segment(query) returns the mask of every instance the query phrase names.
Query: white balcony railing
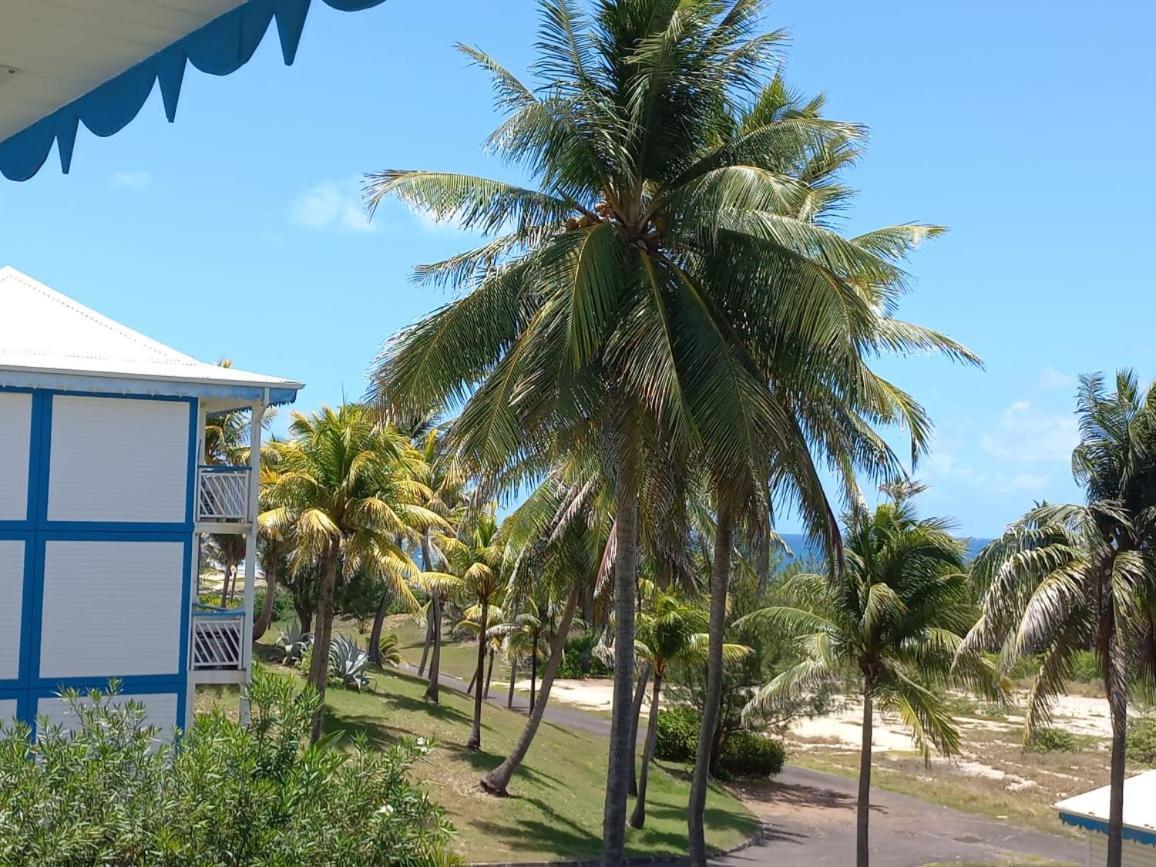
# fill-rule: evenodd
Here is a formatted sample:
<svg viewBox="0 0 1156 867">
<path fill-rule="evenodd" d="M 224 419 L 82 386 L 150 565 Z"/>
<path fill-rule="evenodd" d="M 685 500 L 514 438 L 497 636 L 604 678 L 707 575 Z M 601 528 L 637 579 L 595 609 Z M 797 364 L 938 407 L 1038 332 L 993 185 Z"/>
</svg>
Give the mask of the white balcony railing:
<svg viewBox="0 0 1156 867">
<path fill-rule="evenodd" d="M 193 670 L 241 670 L 243 666 L 242 650 L 244 638 L 245 614 L 242 610 L 218 608 L 195 604 L 192 614 L 192 652 L 191 666 Z"/>
<path fill-rule="evenodd" d="M 197 522 L 243 522 L 249 520 L 249 490 L 250 468 L 242 466 L 202 466 L 197 468 Z"/>
</svg>

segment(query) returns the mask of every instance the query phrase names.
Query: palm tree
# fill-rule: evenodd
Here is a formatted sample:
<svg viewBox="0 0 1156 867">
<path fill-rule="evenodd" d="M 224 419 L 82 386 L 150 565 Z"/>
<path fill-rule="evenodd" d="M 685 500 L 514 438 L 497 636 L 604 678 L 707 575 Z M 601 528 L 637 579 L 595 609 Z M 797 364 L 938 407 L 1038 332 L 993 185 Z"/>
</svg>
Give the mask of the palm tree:
<svg viewBox="0 0 1156 867">
<path fill-rule="evenodd" d="M 395 429 L 379 423 L 364 405 L 347 404 L 335 409 L 325 407 L 313 415 L 294 414 L 290 429 L 292 437 L 279 448 L 281 472 L 272 486 L 271 496 L 278 505 L 260 515 L 265 526 L 291 534 L 295 545 L 290 557 L 296 570 L 316 566 L 320 573 L 314 647 L 308 680 L 324 699 L 334 611 L 333 600 L 339 570 L 348 575 L 361 571 L 380 575 L 392 588 L 393 595 L 413 610 L 418 606 L 406 582 L 418 572 L 399 539 L 430 526 L 442 526 L 442 519 L 424 505 L 430 495 L 427 487 L 418 480 L 423 470 L 421 457 Z M 313 740 L 320 738 L 323 706 L 314 720 Z"/>
<path fill-rule="evenodd" d="M 957 752 L 960 738 L 942 691 L 950 682 L 967 685 L 994 699 L 1002 699 L 1007 687 L 994 666 L 978 655 L 955 656 L 975 616 L 964 566 L 964 544 L 950 535 L 943 520 L 917 517 L 909 497 L 919 489 L 899 485 L 888 490 L 892 498 L 870 512 L 864 507 L 854 508 L 845 520 L 845 571 L 840 575 L 799 574 L 785 579 L 781 604 L 759 609 L 735 623 L 762 623 L 797 642 L 803 657 L 760 689 L 747 707 L 766 710 L 826 685 L 856 682 L 864 703 L 858 796 L 857 865 L 867 866 L 873 719 L 875 707 L 896 712 L 911 730 L 915 745 L 927 758 L 932 748 L 948 756 Z"/>
<path fill-rule="evenodd" d="M 1029 696 L 1024 738 L 1050 718 L 1050 705 L 1070 675 L 1074 652 L 1093 647 L 1099 659 L 1112 722 L 1111 785 L 1107 863 L 1119 867 L 1122 855 L 1122 820 L 1128 688 L 1131 680 L 1152 681 L 1156 667 L 1156 563 L 1152 548 L 1156 533 L 1156 389 L 1141 390 L 1132 371 L 1118 372 L 1114 392 L 1108 394 L 1102 374 L 1081 377 L 1077 408 L 1081 438 L 1072 455 L 1073 474 L 1086 493 L 1085 505 L 1037 505 L 982 551 L 975 563 L 976 578 L 985 588 L 981 617 L 967 638 L 966 649 L 1000 646 L 1008 664 L 1027 654 L 1040 654 L 1038 674 Z"/>
<path fill-rule="evenodd" d="M 703 610 L 668 593 L 656 592 L 644 613 L 640 615 L 637 646 L 638 654 L 648 665 L 653 677 L 647 731 L 638 783 L 637 799 L 628 824 L 635 828 L 643 828 L 645 821 L 649 764 L 653 759 L 662 686 L 672 665 L 700 663 L 705 660 L 709 637 L 706 632 L 709 619 Z M 736 644 L 725 644 L 723 658 L 736 659 L 748 652 L 749 648 Z"/>
<path fill-rule="evenodd" d="M 642 456 L 648 447 L 664 453 L 668 473 L 697 463 L 709 467 L 719 518 L 709 657 L 713 677 L 703 725 L 716 713 L 722 658 L 722 613 L 735 523 L 767 524 L 766 481 L 798 504 L 808 525 L 832 540 L 837 530 L 809 450 L 814 446 L 846 478 L 856 464 L 878 473 L 898 472 L 898 462 L 870 425 L 905 420 L 920 440 L 928 428 L 921 409 L 908 396 L 876 377 L 863 361 L 873 351 L 916 346 L 969 354 L 938 334 L 890 318 L 904 279 L 896 260 L 936 229 L 905 224 L 848 240 L 829 228 L 826 217 L 848 194 L 828 176 L 798 178 L 799 153 L 821 155 L 829 165 L 843 165 L 856 128 L 803 113 L 764 121 L 758 115 L 736 135 L 737 119 L 755 100 L 782 33 L 760 34 L 761 0 L 683 4 L 662 0 L 605 0 L 588 19 L 565 0 L 544 0 L 536 88 L 525 85 L 490 56 L 469 47 L 465 53 L 491 74 L 505 120 L 489 141 L 494 151 L 530 172 L 531 187 L 446 172 L 386 170 L 366 179 L 369 205 L 393 196 L 434 217 L 499 235 L 480 247 L 418 270 L 424 281 L 469 291 L 423 319 L 386 346 L 377 370 L 377 389 L 395 405 L 412 410 L 464 402 L 454 428 L 455 446 L 466 460 L 493 473 L 586 425 L 604 443 L 605 473 L 614 490 L 615 681 L 603 833 L 605 863 L 622 860 L 631 746 L 629 741 L 634 662 L 634 591 L 639 552 L 639 501 L 649 482 Z M 696 769 L 689 812 L 692 861 L 703 864 L 706 770 Z"/>
<path fill-rule="evenodd" d="M 491 504 L 471 517 L 457 537 L 443 536 L 440 540 L 450 571 L 449 575 L 434 575 L 444 580 L 456 578 L 460 596 L 468 600 L 475 609 L 467 612 L 468 617 L 475 625 L 478 638 L 477 660 L 475 669 L 474 712 L 471 730 L 466 746 L 471 750 L 480 750 L 482 705 L 485 680 L 485 665 L 488 643 L 486 636 L 489 624 L 490 609 L 499 599 L 506 582 L 504 550 L 498 535 L 499 528 L 494 508 Z"/>
<path fill-rule="evenodd" d="M 254 620 L 253 637 L 254 642 L 263 636 L 272 621 L 279 574 L 284 567 L 290 543 L 282 528 L 270 526 L 267 521 L 263 523 L 259 520 L 259 531 L 262 543 L 260 555 L 265 584 L 265 593 L 261 611 Z M 280 442 L 275 438 L 262 442 L 259 487 L 259 509 L 262 514 L 269 512 L 276 504 L 274 499 L 279 471 L 278 467 Z"/>
</svg>

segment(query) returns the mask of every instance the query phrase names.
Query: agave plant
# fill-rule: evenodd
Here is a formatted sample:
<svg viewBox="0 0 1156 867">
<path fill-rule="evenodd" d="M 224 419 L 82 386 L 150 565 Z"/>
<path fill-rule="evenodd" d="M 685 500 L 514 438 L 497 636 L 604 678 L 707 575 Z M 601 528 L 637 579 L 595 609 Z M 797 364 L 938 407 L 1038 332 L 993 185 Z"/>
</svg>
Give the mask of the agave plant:
<svg viewBox="0 0 1156 867">
<path fill-rule="evenodd" d="M 299 621 L 295 620 L 287 631 L 282 630 L 274 646 L 282 655 L 282 663 L 286 665 L 297 665 L 313 643 L 313 634 L 309 632 L 304 632 Z"/>
<path fill-rule="evenodd" d="M 336 635 L 332 640 L 329 651 L 329 673 L 331 678 L 340 681 L 345 688 L 359 690 L 368 684 L 368 678 L 365 673 L 368 663 L 368 653 L 360 647 L 356 641 L 344 635 Z"/>
</svg>

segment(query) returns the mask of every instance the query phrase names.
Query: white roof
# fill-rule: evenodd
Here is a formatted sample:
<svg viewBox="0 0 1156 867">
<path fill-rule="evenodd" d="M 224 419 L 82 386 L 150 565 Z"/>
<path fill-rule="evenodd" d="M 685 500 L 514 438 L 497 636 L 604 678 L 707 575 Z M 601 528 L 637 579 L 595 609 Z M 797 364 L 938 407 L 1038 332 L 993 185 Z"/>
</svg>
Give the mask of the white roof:
<svg viewBox="0 0 1156 867">
<path fill-rule="evenodd" d="M 1123 822 L 1125 826 L 1150 831 L 1156 831 L 1156 771 L 1147 771 L 1125 780 L 1124 787 Z M 1108 822 L 1110 795 L 1110 786 L 1102 787 L 1058 802 L 1053 806 L 1058 812 L 1104 822 Z"/>
<path fill-rule="evenodd" d="M 159 394 L 197 394 L 226 398 L 264 389 L 295 392 L 303 387 L 300 382 L 202 362 L 143 335 L 84 306 L 11 267 L 0 267 L 0 385 L 58 387 L 63 376 L 71 383 L 88 383 L 92 390 L 109 390 L 97 386 L 97 382 L 110 380 L 153 383 L 148 392 Z M 177 384 L 209 387 L 200 389 L 176 388 Z M 124 390 L 126 383 L 119 383 L 114 390 Z"/>
<path fill-rule="evenodd" d="M 65 0 L 0 0 L 0 140 L 25 128 L 55 110 L 239 5 L 243 0 L 104 0 L 100 3 L 79 4 Z"/>
</svg>

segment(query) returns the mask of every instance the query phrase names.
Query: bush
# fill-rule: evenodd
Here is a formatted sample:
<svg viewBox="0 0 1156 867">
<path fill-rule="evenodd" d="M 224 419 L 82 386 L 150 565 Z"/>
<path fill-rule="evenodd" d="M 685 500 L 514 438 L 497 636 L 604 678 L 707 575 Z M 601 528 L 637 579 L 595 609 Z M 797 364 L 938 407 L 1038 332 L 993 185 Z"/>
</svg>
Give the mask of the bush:
<svg viewBox="0 0 1156 867">
<path fill-rule="evenodd" d="M 693 762 L 696 755 L 701 718 L 699 712 L 692 707 L 683 706 L 659 710 L 655 739 L 654 757 L 659 760 L 681 762 Z"/>
<path fill-rule="evenodd" d="M 354 741 L 352 751 L 308 747 L 307 736 L 318 701 L 314 691 L 299 691 L 290 679 L 256 671 L 250 691 L 252 723 L 248 730 L 219 713 L 203 716 L 181 737 L 179 749 L 143 722 L 146 713 L 142 705 L 93 693 L 85 701 L 74 695 L 68 697 L 80 725 L 70 734 L 57 727 L 44 729 L 31 745 L 27 726 L 20 724 L 0 729 L 0 864 L 15 865 L 145 864 L 178 867 L 206 864 L 255 865 L 314 864 L 430 865 L 456 863 L 446 846 L 452 832 L 441 809 L 408 779 L 411 766 L 430 749 L 424 741 L 407 738 L 380 752 L 370 752 L 364 740 Z"/>
<path fill-rule="evenodd" d="M 272 616 L 271 622 L 278 623 L 292 622 L 296 617 L 291 594 L 278 585 L 274 592 Z M 265 588 L 257 588 L 255 592 L 254 611 L 254 617 L 258 616 L 263 609 L 266 592 Z"/>
<path fill-rule="evenodd" d="M 1073 671 L 1072 680 L 1081 683 L 1092 683 L 1101 684 L 1103 680 L 1103 671 L 1096 653 L 1084 650 L 1076 652 L 1073 657 Z"/>
<path fill-rule="evenodd" d="M 1082 739 L 1064 729 L 1052 727 L 1040 727 L 1035 729 L 1027 746 L 1027 751 L 1040 753 L 1063 752 L 1079 752 L 1083 745 Z"/>
<path fill-rule="evenodd" d="M 613 677 L 613 671 L 597 657 L 594 649 L 598 642 L 598 637 L 594 632 L 590 632 L 568 638 L 564 648 L 564 655 L 557 674 L 557 678 L 570 679 L 580 679 L 594 677 Z"/>
<path fill-rule="evenodd" d="M 781 742 L 769 736 L 750 732 L 739 731 L 733 733 L 723 742 L 718 759 L 719 764 L 726 773 L 737 776 L 750 776 L 769 777 L 781 772 L 786 756 L 785 748 Z"/>
<path fill-rule="evenodd" d="M 1126 736 L 1126 758 L 1134 764 L 1150 768 L 1156 767 L 1156 718 L 1137 718 L 1130 722 Z"/>
</svg>

